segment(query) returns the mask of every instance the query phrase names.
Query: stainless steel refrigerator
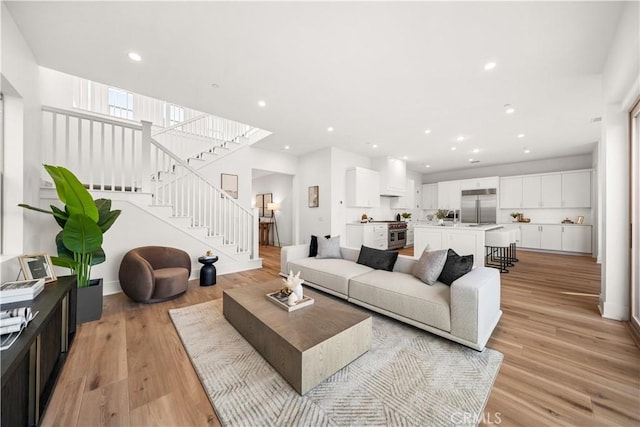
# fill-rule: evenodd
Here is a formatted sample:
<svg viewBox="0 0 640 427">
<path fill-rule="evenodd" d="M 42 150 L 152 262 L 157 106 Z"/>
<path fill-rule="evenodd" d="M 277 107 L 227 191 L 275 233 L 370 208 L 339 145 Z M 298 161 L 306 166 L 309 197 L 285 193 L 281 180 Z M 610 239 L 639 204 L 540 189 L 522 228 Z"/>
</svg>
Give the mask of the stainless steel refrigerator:
<svg viewBox="0 0 640 427">
<path fill-rule="evenodd" d="M 486 224 L 496 224 L 497 196 L 496 188 L 489 188 L 487 189 L 463 190 L 461 204 L 461 223 Z"/>
</svg>

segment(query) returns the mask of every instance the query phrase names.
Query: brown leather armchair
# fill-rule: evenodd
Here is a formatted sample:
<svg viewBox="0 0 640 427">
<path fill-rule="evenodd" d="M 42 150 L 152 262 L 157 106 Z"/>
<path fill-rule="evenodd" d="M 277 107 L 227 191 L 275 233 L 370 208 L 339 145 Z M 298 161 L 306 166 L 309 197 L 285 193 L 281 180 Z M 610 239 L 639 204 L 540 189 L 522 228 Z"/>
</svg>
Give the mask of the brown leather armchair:
<svg viewBox="0 0 640 427">
<path fill-rule="evenodd" d="M 185 251 L 176 248 L 157 246 L 147 246 L 134 249 L 126 253 L 122 260 L 119 271 L 119 277 L 120 285 L 124 293 L 133 300 L 137 302 L 154 303 L 174 298 L 186 292 L 191 271 L 191 259 Z"/>
</svg>

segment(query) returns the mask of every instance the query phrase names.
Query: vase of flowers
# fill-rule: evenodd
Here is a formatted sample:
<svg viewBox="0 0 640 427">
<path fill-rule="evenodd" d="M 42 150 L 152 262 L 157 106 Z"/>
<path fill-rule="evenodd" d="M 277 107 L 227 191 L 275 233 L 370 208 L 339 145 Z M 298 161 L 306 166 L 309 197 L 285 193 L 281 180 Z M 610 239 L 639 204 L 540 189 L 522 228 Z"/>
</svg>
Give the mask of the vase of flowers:
<svg viewBox="0 0 640 427">
<path fill-rule="evenodd" d="M 449 212 L 447 209 L 437 209 L 435 214 L 438 220 L 439 225 L 444 225 L 444 220 L 447 216 Z"/>
<path fill-rule="evenodd" d="M 522 214 L 517 212 L 513 212 L 509 215 L 513 218 L 513 222 L 519 222 L 521 220 Z"/>
</svg>

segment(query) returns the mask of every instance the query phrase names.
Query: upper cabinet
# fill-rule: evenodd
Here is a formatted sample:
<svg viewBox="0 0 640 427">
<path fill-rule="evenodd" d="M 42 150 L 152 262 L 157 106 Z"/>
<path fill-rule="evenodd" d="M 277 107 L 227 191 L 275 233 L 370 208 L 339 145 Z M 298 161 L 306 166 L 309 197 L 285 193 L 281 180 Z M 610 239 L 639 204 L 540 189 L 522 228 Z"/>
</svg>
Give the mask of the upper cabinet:
<svg viewBox="0 0 640 427">
<path fill-rule="evenodd" d="M 500 178 L 500 208 L 506 209 L 531 208 L 587 208 L 591 206 L 591 172 L 587 170 L 534 175 L 517 176 Z"/>
<path fill-rule="evenodd" d="M 415 194 L 414 190 L 415 184 L 414 180 L 408 179 L 405 184 L 406 190 L 404 196 L 396 197 L 392 198 L 389 206 L 393 209 L 415 209 L 415 204 L 414 202 L 415 198 Z"/>
<path fill-rule="evenodd" d="M 591 206 L 591 171 L 585 171 L 566 172 L 562 174 L 562 207 L 569 208 L 582 208 Z"/>
<path fill-rule="evenodd" d="M 406 188 L 406 163 L 402 160 L 389 157 L 380 157 L 372 160 L 372 168 L 379 172 L 380 184 L 380 195 L 385 196 L 405 196 Z"/>
<path fill-rule="evenodd" d="M 437 193 L 438 203 L 437 209 L 459 210 L 461 206 L 461 181 L 446 181 L 438 183 Z"/>
<path fill-rule="evenodd" d="M 498 188 L 499 184 L 499 177 L 492 177 L 473 179 L 468 179 L 460 181 L 460 190 L 486 189 L 487 188 Z"/>
<path fill-rule="evenodd" d="M 426 209 L 433 210 L 438 209 L 438 183 L 434 183 L 430 184 L 422 184 L 421 205 L 421 209 Z"/>
<path fill-rule="evenodd" d="M 348 207 L 380 207 L 380 182 L 378 172 L 360 167 L 347 170 L 347 178 L 346 198 Z"/>
</svg>

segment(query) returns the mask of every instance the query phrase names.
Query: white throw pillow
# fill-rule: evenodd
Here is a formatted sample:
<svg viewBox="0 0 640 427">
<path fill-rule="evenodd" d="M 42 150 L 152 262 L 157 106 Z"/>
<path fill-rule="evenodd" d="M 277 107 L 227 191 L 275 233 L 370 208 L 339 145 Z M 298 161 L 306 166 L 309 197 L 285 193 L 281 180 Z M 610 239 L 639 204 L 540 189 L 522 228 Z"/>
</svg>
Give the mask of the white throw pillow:
<svg viewBox="0 0 640 427">
<path fill-rule="evenodd" d="M 341 259 L 342 257 L 340 247 L 340 235 L 325 239 L 318 239 L 318 250 L 316 258 L 336 258 Z"/>
<path fill-rule="evenodd" d="M 438 279 L 446 263 L 448 250 L 447 249 L 432 251 L 428 251 L 428 246 L 414 265 L 412 272 L 413 276 L 419 279 L 429 285 L 433 285 Z"/>
</svg>

